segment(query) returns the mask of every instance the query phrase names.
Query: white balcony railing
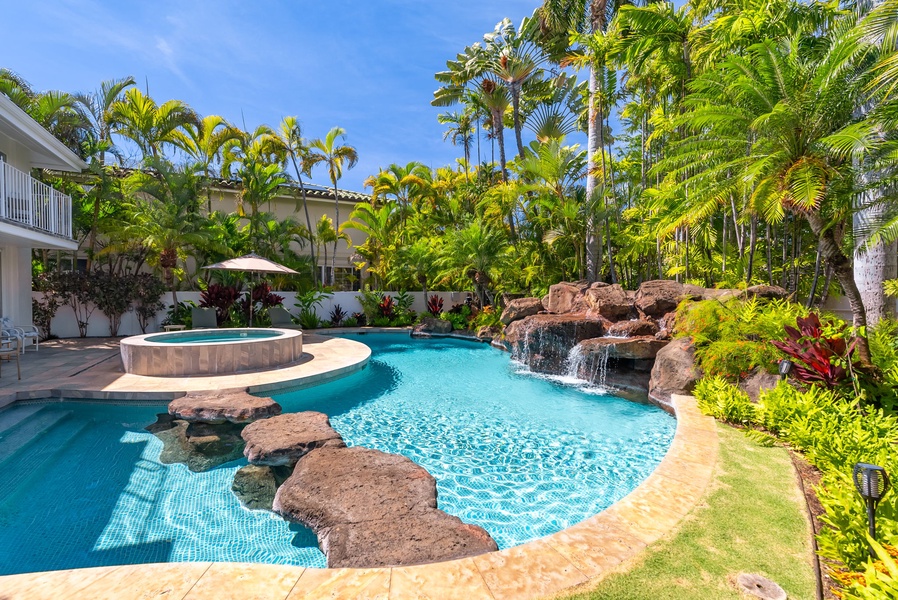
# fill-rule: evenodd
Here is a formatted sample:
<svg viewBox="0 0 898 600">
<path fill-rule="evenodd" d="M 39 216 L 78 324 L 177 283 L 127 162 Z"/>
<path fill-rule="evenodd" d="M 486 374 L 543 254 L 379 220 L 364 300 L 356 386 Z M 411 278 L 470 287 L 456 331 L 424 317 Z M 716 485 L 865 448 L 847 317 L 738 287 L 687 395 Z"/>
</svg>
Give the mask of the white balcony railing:
<svg viewBox="0 0 898 600">
<path fill-rule="evenodd" d="M 33 178 L 28 174 L 21 171 L 4 162 L 0 162 L 0 219 L 18 224 L 36 230 L 67 238 L 72 240 L 72 202 L 71 197 Z"/>
</svg>

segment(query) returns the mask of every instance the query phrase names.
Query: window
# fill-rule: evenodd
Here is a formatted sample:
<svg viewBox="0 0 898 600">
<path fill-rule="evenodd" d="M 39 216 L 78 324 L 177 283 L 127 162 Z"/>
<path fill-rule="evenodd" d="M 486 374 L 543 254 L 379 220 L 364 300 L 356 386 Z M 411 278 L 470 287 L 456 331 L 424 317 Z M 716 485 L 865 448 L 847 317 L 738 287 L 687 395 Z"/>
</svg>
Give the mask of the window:
<svg viewBox="0 0 898 600">
<path fill-rule="evenodd" d="M 321 278 L 325 285 L 331 285 L 335 291 L 360 291 L 361 273 L 359 269 L 352 267 L 336 267 L 335 273 L 335 277 L 330 277 L 334 272 L 330 266 L 321 266 Z"/>
</svg>

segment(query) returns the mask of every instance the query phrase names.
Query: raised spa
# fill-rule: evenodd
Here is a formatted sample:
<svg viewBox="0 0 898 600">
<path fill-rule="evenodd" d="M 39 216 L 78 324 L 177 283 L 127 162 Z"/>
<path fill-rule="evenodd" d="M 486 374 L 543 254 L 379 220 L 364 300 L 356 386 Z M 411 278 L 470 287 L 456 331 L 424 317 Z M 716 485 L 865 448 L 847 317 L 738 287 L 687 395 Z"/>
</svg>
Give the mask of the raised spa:
<svg viewBox="0 0 898 600">
<path fill-rule="evenodd" d="M 124 338 L 120 343 L 122 362 L 127 373 L 149 376 L 178 377 L 200 375 L 223 375 L 261 369 L 273 369 L 296 362 L 302 357 L 302 333 L 294 330 L 278 329 L 241 328 L 237 329 L 213 329 L 141 335 Z"/>
</svg>

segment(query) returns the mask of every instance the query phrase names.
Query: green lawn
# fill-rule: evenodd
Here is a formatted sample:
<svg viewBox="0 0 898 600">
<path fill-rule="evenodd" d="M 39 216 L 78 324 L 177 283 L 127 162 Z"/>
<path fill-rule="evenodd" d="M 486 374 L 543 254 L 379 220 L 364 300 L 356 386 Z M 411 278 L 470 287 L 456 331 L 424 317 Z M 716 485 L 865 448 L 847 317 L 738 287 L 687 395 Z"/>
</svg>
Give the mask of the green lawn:
<svg viewBox="0 0 898 600">
<path fill-rule="evenodd" d="M 813 599 L 815 591 L 809 525 L 804 510 L 804 504 L 789 456 L 784 448 L 762 448 L 750 441 L 738 430 L 719 424 L 720 455 L 714 488 L 672 538 L 662 540 L 652 545 L 639 563 L 626 573 L 612 575 L 593 589 L 568 597 L 572 600 L 663 600 L 706 600 L 745 599 L 734 587 L 735 577 L 741 572 L 760 573 L 779 583 L 793 600 Z"/>
</svg>

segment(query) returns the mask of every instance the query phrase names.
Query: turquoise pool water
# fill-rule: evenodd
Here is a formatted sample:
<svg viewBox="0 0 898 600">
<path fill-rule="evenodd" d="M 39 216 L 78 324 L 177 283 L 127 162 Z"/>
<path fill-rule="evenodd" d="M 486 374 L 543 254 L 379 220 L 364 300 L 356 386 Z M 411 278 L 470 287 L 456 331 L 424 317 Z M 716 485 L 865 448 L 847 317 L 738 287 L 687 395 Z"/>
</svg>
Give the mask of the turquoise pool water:
<svg viewBox="0 0 898 600">
<path fill-rule="evenodd" d="M 277 338 L 284 334 L 276 331 L 235 329 L 200 330 L 196 331 L 164 333 L 148 336 L 145 340 L 158 343 L 175 344 L 190 343 L 194 344 L 201 343 L 211 343 L 245 341 Z"/>
<path fill-rule="evenodd" d="M 368 335 L 357 338 L 373 348 L 372 360 L 366 370 L 336 382 L 276 396 L 286 411 L 319 410 L 331 415 L 332 423 L 350 445 L 363 445 L 409 456 L 437 477 L 440 508 L 486 528 L 503 548 L 565 528 L 599 511 L 624 496 L 653 470 L 671 443 L 675 419 L 655 408 L 521 374 L 506 355 L 484 345 L 452 340 L 415 340 L 399 335 Z M 158 460 L 162 442 L 142 429 L 165 407 L 75 403 L 20 404 L 0 411 L 0 574 L 118 564 L 175 561 L 245 561 L 322 567 L 326 563 L 311 532 L 266 512 L 244 510 L 230 491 L 233 474 L 245 461 L 236 461 L 204 473 L 190 473 L 184 465 L 162 465 Z"/>
</svg>

